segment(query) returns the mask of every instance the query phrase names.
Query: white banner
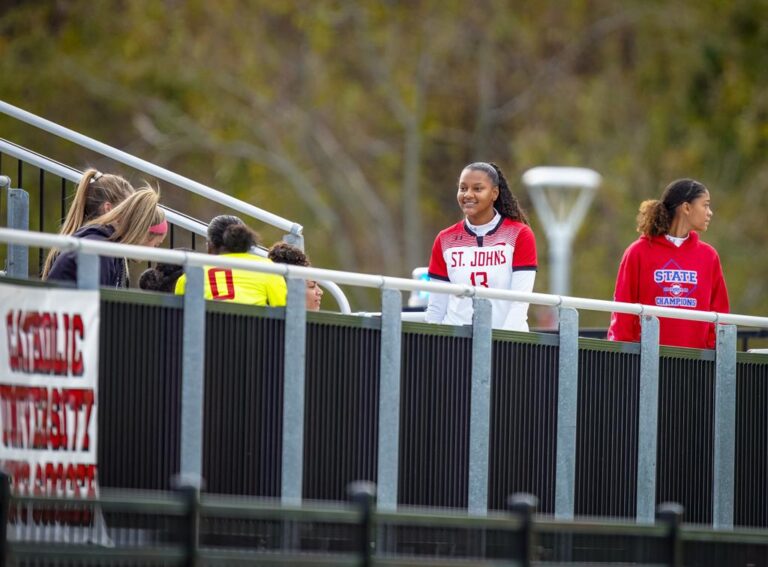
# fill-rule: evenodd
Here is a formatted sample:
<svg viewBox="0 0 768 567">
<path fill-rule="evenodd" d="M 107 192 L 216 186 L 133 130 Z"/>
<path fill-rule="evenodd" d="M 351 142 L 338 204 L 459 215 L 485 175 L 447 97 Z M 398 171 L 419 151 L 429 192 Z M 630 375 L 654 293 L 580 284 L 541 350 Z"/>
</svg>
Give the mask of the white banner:
<svg viewBox="0 0 768 567">
<path fill-rule="evenodd" d="M 0 442 L 0 464 L 12 477 L 12 493 L 20 495 L 44 495 L 77 499 L 97 495 L 97 436 L 98 358 L 100 312 L 98 291 L 60 290 L 0 284 L 0 309 L 2 333 L 0 340 L 0 423 L 2 427 Z M 10 520 L 41 527 L 57 525 L 92 525 L 93 517 L 85 508 L 78 514 L 75 509 L 66 513 L 49 510 L 29 510 L 32 517 L 13 518 L 17 510 L 12 510 Z"/>
</svg>

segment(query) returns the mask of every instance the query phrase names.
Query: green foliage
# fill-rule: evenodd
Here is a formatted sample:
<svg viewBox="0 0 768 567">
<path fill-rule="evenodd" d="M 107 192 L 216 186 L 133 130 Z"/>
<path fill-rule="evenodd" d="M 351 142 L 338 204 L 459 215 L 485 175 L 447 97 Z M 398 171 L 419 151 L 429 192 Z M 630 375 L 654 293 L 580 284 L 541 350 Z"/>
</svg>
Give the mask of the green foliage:
<svg viewBox="0 0 768 567">
<path fill-rule="evenodd" d="M 165 166 L 304 225 L 308 249 L 315 265 L 399 275 L 427 262 L 433 234 L 458 218 L 453 186 L 464 163 L 477 159 L 499 162 L 512 181 L 533 165 L 575 165 L 595 168 L 605 179 L 574 247 L 573 295 L 610 298 L 622 249 L 635 238 L 634 221 L 639 201 L 658 195 L 666 182 L 685 175 L 700 179 L 711 188 L 716 216 L 706 239 L 719 248 L 735 311 L 760 315 L 768 309 L 768 258 L 764 255 L 768 135 L 768 26 L 768 4 L 762 0 L 517 2 L 512 0 L 414 0 L 310 0 L 102 2 L 20 2 L 0 8 L 0 95 L 2 99 Z M 57 159 L 83 166 L 95 158 L 74 147 L 59 144 L 3 118 L 3 135 Z M 203 219 L 222 212 L 163 187 L 170 204 Z M 546 237 L 532 214 L 541 254 L 537 290 L 547 291 Z M 361 294 L 353 307 L 376 310 L 376 300 Z M 267 244 L 281 237 L 278 231 L 257 226 Z M 523 186 L 512 187 L 529 205 Z"/>
</svg>

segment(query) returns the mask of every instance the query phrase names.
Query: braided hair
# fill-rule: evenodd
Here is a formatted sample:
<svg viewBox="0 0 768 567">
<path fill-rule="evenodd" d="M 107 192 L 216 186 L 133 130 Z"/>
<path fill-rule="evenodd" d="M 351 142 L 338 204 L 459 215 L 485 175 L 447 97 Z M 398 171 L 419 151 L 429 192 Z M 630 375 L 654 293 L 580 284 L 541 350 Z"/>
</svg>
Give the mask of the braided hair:
<svg viewBox="0 0 768 567">
<path fill-rule="evenodd" d="M 499 195 L 493 207 L 499 212 L 502 217 L 506 217 L 512 220 L 521 222 L 527 225 L 530 225 L 527 215 L 520 205 L 518 200 L 513 194 L 510 189 L 507 181 L 499 166 L 491 162 L 475 162 L 466 166 L 464 170 L 480 171 L 484 172 L 489 178 L 494 186 L 498 187 Z"/>
</svg>

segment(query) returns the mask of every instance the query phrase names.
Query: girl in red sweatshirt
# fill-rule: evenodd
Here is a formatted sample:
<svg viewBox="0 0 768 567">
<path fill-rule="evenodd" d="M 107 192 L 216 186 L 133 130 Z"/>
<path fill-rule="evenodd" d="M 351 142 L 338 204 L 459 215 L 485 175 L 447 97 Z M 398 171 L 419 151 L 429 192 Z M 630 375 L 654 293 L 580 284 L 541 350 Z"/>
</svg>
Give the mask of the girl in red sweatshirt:
<svg viewBox="0 0 768 567">
<path fill-rule="evenodd" d="M 710 193 L 704 185 L 692 179 L 680 179 L 668 185 L 659 200 L 650 200 L 642 202 L 638 218 L 638 231 L 642 234 L 624 253 L 618 272 L 614 297 L 614 301 L 706 311 L 729 312 L 729 300 L 718 254 L 713 247 L 701 241 L 697 233 L 706 231 L 713 214 L 710 205 Z M 660 318 L 660 344 L 696 348 L 715 348 L 715 324 L 678 319 Z M 637 315 L 612 313 L 607 339 L 619 341 L 640 341 L 640 321 Z"/>
</svg>

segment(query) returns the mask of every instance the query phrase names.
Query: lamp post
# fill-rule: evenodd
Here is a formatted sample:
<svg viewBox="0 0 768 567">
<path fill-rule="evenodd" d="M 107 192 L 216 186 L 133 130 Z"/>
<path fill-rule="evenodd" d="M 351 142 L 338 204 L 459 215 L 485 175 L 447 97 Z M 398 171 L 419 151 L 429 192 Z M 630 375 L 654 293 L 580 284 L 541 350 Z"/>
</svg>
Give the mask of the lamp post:
<svg viewBox="0 0 768 567">
<path fill-rule="evenodd" d="M 535 167 L 526 171 L 522 177 L 537 213 L 542 222 L 549 243 L 550 253 L 550 293 L 558 295 L 568 295 L 570 291 L 570 269 L 573 239 L 585 216 L 596 191 L 602 180 L 601 176 L 591 169 L 571 167 L 548 167 Z"/>
</svg>

